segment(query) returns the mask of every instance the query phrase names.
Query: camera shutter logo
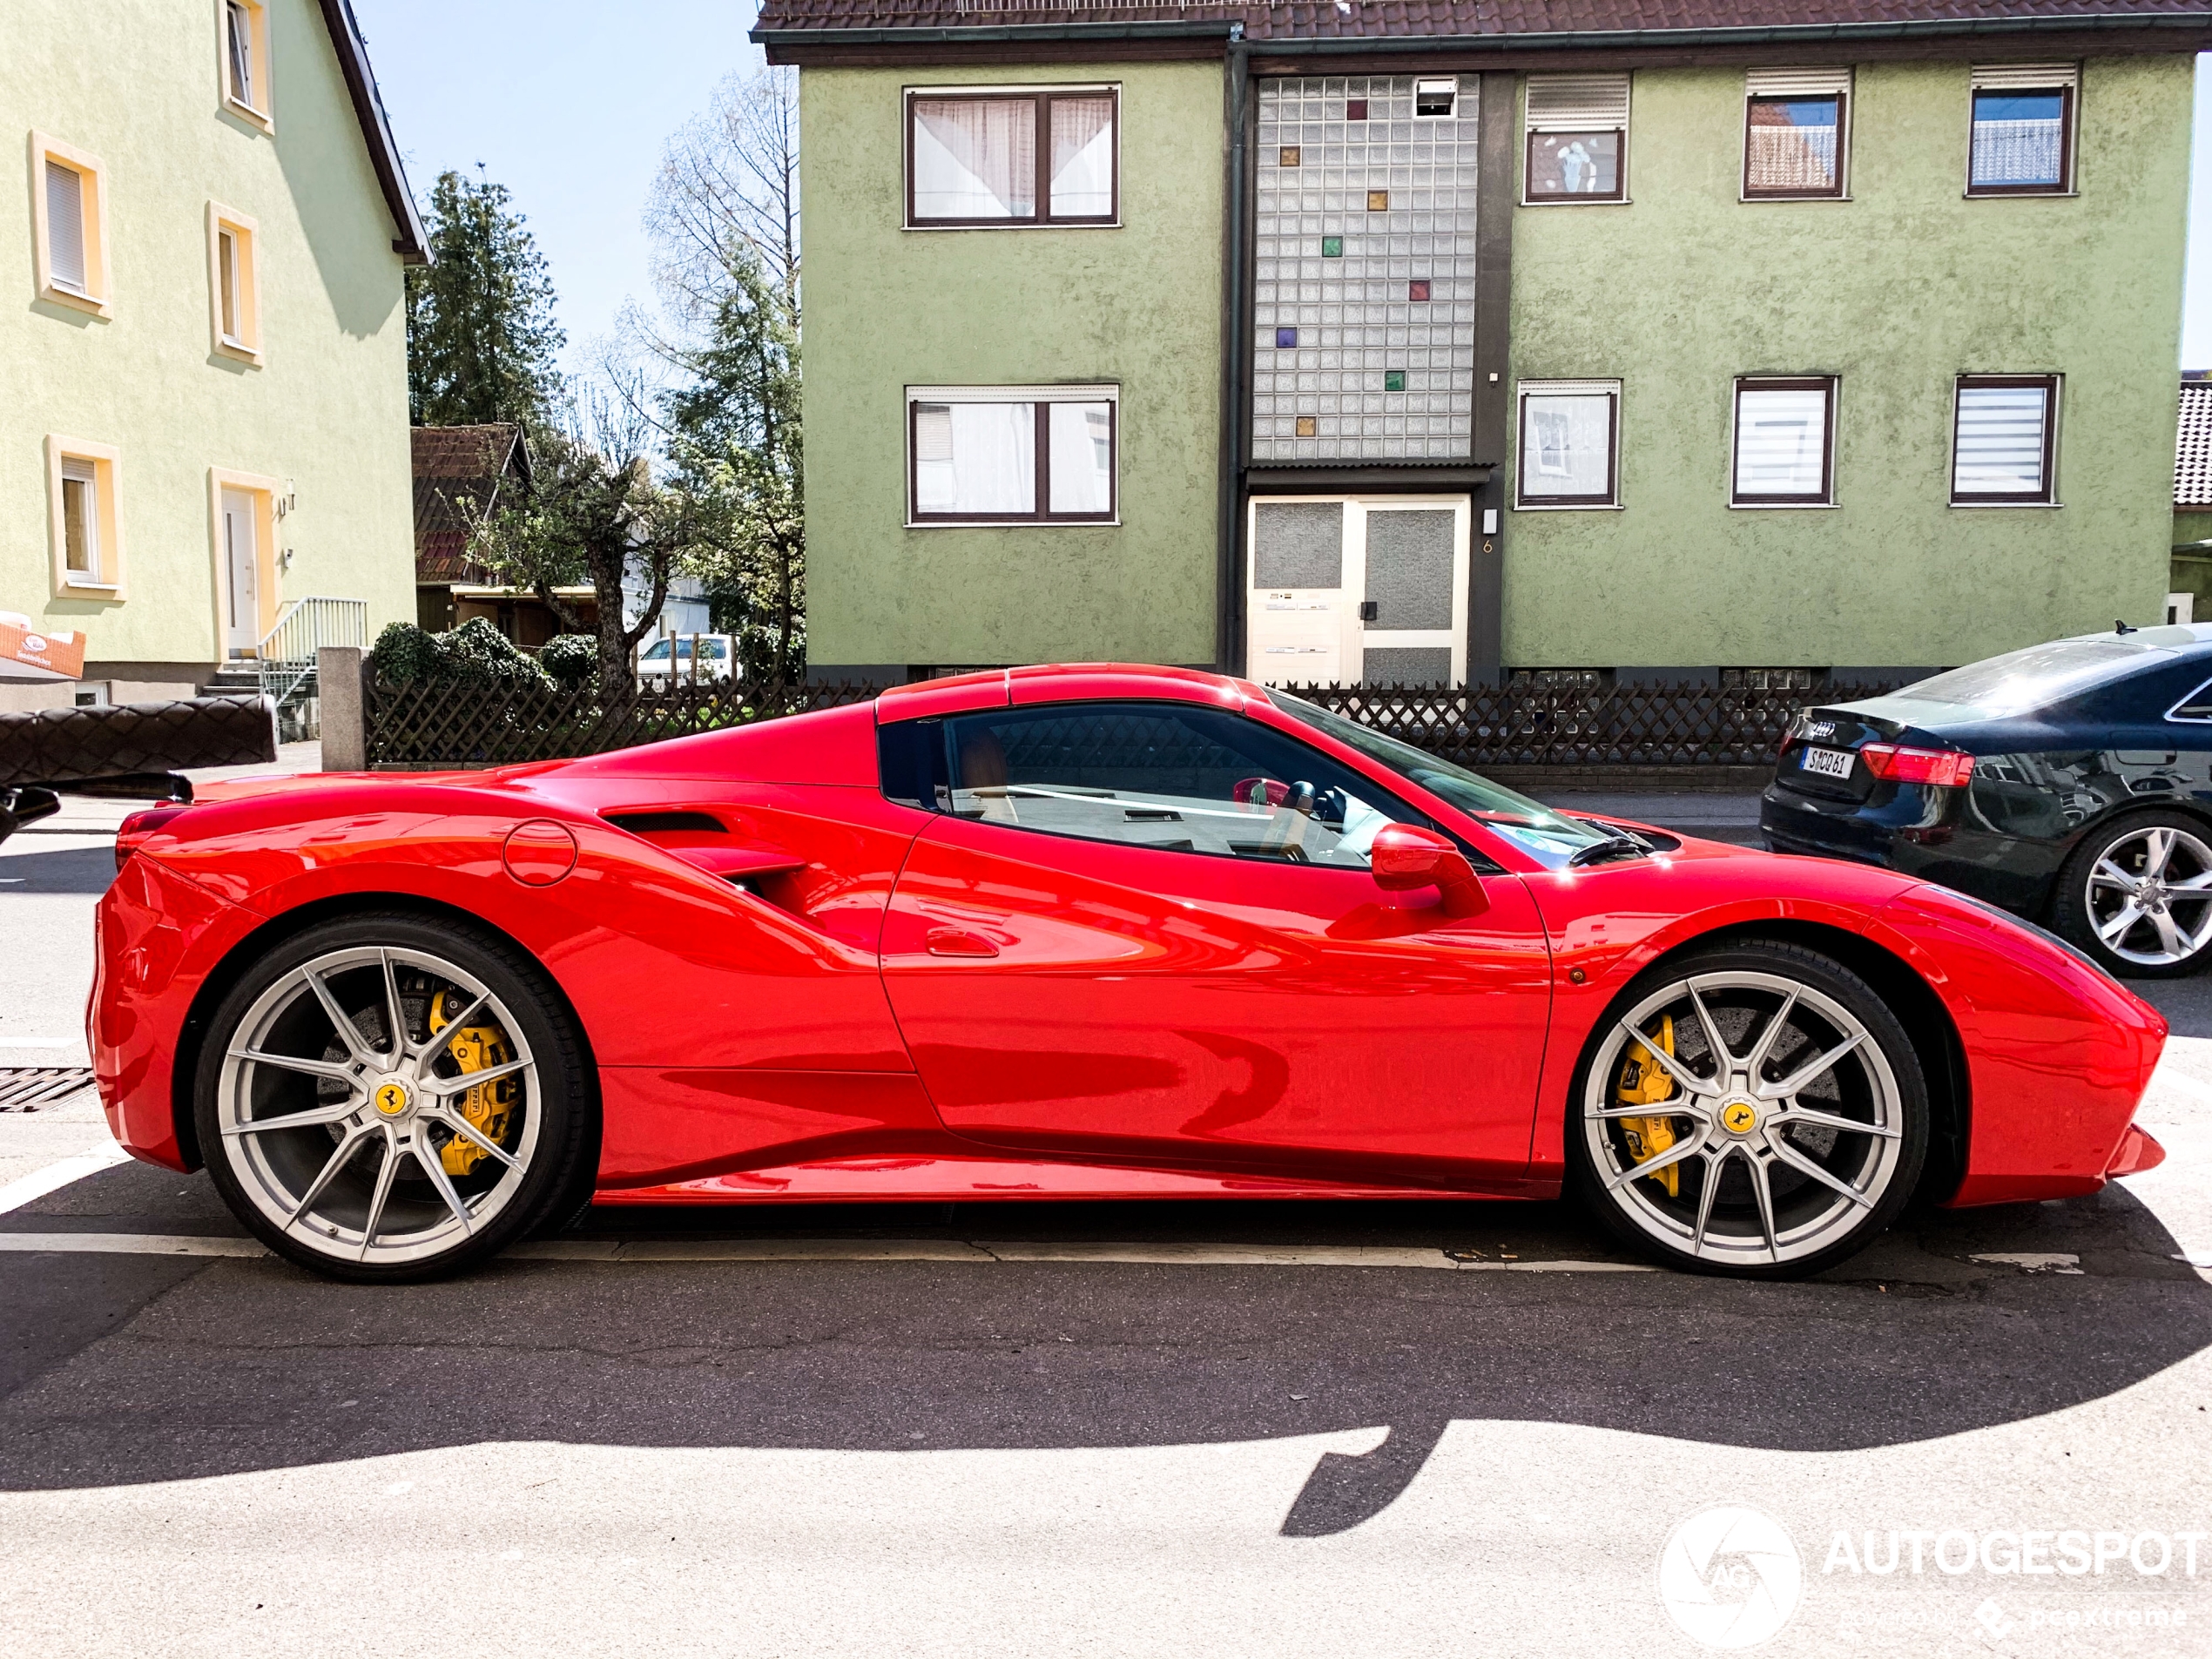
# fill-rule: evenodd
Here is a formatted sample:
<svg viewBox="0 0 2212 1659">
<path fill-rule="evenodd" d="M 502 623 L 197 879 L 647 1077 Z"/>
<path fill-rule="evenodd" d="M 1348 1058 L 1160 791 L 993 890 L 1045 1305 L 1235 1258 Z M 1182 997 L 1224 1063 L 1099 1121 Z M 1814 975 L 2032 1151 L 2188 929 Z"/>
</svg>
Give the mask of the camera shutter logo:
<svg viewBox="0 0 2212 1659">
<path fill-rule="evenodd" d="M 1803 1592 L 1803 1563 L 1787 1532 L 1770 1518 L 1746 1506 L 1719 1506 L 1682 1521 L 1669 1537 L 1658 1563 L 1660 1597 L 1677 1627 L 1696 1641 L 1716 1649 L 1748 1649 L 1778 1632 L 1795 1611 Z"/>
</svg>

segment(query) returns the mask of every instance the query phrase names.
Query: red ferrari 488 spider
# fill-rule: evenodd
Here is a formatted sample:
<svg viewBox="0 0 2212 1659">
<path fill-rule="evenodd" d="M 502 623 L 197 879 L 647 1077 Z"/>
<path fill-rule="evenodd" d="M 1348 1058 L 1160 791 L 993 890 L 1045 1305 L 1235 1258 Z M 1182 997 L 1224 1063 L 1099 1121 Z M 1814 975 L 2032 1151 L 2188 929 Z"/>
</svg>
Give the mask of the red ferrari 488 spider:
<svg viewBox="0 0 2212 1659">
<path fill-rule="evenodd" d="M 598 1204 L 1172 1197 L 1549 1197 L 1571 1186 L 1622 1239 L 1680 1265 L 1767 1278 L 1814 1272 L 1867 1244 L 1913 1197 L 1959 1206 L 2084 1194 L 2161 1156 L 2131 1121 L 2166 1035 L 2161 1016 L 2074 950 L 1990 907 L 1882 869 L 1745 850 L 1560 814 L 1372 729 L 1250 683 L 1196 671 L 1100 665 L 1018 669 L 908 686 L 859 705 L 574 761 L 446 775 L 334 775 L 233 784 L 133 817 L 117 842 L 120 873 L 101 904 L 90 1036 L 111 1124 L 138 1157 L 179 1170 L 205 1165 L 244 1224 L 285 1257 L 353 1279 L 405 1279 L 450 1270 Z"/>
</svg>

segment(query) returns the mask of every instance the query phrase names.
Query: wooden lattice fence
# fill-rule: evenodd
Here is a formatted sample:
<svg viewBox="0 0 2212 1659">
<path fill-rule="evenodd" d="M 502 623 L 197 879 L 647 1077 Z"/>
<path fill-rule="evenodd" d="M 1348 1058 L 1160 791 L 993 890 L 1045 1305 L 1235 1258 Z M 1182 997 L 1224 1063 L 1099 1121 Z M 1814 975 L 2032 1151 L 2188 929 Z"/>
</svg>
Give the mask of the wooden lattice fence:
<svg viewBox="0 0 2212 1659">
<path fill-rule="evenodd" d="M 473 767 L 594 754 L 777 717 L 873 699 L 884 688 L 868 684 L 839 683 L 766 688 L 716 681 L 640 691 L 631 704 L 609 704 L 594 690 L 567 691 L 528 684 L 499 685 L 425 678 L 394 686 L 370 685 L 365 710 L 368 763 L 381 768 Z"/>
<path fill-rule="evenodd" d="M 1771 762 L 1784 734 L 1799 710 L 1881 695 L 1895 688 L 1887 683 L 1833 683 L 1817 690 L 1770 690 L 1737 686 L 1558 686 L 1517 681 L 1497 686 L 1312 686 L 1298 688 L 1295 694 L 1415 746 L 1476 770 L 1496 767 L 1603 768 L 1760 765 Z"/>
<path fill-rule="evenodd" d="M 1554 683 L 1550 678 L 1521 677 L 1498 686 L 1305 686 L 1295 694 L 1426 751 L 1471 767 L 1623 768 L 1758 765 L 1770 761 L 1784 731 L 1799 709 L 1878 696 L 1894 688 L 1885 683 L 1831 683 L 1817 690 L 1770 690 L 1743 685 L 1660 686 Z M 369 763 L 386 768 L 469 767 L 587 755 L 748 722 L 872 699 L 883 687 L 851 682 L 768 689 L 718 682 L 643 691 L 628 705 L 608 705 L 595 693 L 424 679 L 395 686 L 370 685 L 366 712 Z"/>
</svg>

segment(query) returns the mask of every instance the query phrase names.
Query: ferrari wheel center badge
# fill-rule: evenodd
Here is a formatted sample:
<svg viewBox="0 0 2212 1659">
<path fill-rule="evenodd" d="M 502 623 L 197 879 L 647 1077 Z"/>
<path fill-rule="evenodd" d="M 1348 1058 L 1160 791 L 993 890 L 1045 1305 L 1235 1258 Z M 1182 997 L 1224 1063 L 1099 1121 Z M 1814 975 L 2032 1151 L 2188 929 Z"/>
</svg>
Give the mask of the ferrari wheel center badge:
<svg viewBox="0 0 2212 1659">
<path fill-rule="evenodd" d="M 395 1118 L 404 1115 L 412 1103 L 411 1093 L 405 1083 L 396 1079 L 388 1079 L 376 1087 L 372 1095 L 373 1104 L 379 1114 L 387 1118 Z"/>
<path fill-rule="evenodd" d="M 1719 1116 L 1722 1125 L 1731 1133 L 1741 1136 L 1748 1134 L 1757 1128 L 1759 1122 L 1759 1114 L 1756 1106 L 1749 1100 L 1740 1098 L 1728 1101 L 1721 1109 Z"/>
</svg>

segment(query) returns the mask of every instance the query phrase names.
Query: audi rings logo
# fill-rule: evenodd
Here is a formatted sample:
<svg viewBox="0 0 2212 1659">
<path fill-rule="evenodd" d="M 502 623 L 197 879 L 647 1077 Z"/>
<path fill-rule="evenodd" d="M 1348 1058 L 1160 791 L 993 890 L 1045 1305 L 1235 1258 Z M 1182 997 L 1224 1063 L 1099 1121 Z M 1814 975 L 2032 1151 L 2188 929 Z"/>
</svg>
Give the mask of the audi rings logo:
<svg viewBox="0 0 2212 1659">
<path fill-rule="evenodd" d="M 1678 1523 L 1665 1544 L 1658 1566 L 1658 1590 L 1669 1615 L 1682 1631 L 1707 1647 L 1729 1649 L 1751 1647 L 1777 1634 L 1794 1613 L 1802 1595 L 1804 1568 L 1788 1532 L 1769 1517 L 1747 1507 L 1729 1505 L 1704 1510 Z"/>
</svg>

